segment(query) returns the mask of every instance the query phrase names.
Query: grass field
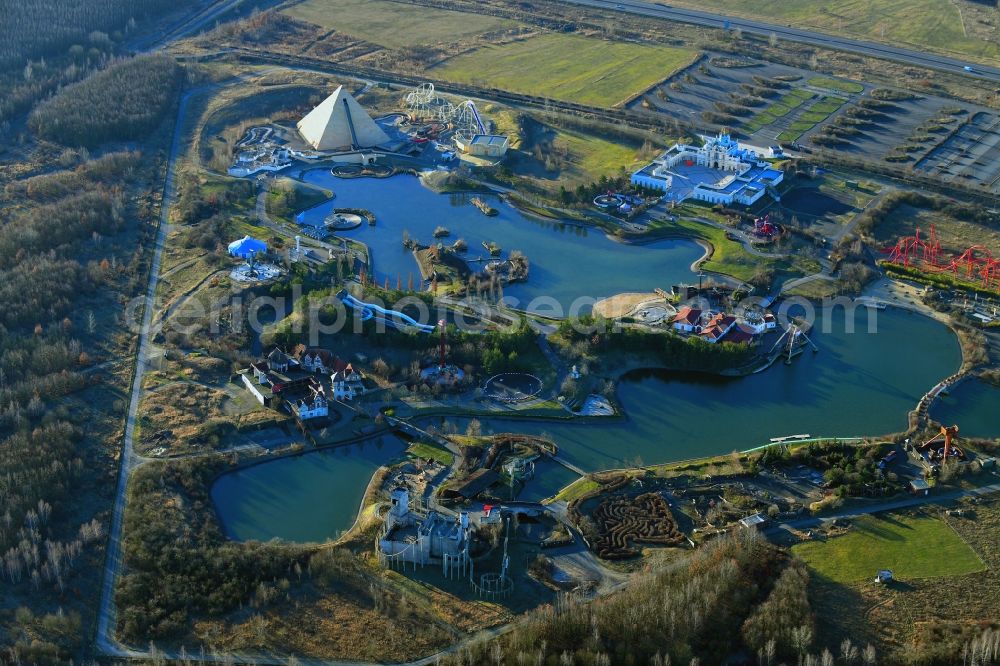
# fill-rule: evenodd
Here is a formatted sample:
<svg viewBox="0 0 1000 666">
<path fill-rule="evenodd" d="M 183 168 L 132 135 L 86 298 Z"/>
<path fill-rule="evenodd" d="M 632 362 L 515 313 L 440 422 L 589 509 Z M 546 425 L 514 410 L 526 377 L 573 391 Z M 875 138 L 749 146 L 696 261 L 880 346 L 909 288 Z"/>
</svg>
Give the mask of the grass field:
<svg viewBox="0 0 1000 666">
<path fill-rule="evenodd" d="M 965 54 L 992 64 L 1000 55 L 1000 44 L 995 33 L 989 38 L 979 36 L 978 27 L 972 16 L 977 5 L 967 0 L 948 2 L 940 0 L 785 0 L 780 2 L 747 3 L 740 0 L 678 0 L 675 4 L 707 11 L 715 10 L 750 17 L 765 19 L 784 25 L 813 28 L 830 33 L 863 37 L 867 39 L 927 48 L 944 52 Z M 963 26 L 963 13 L 966 20 Z"/>
<path fill-rule="evenodd" d="M 608 140 L 597 135 L 566 128 L 557 128 L 536 124 L 524 139 L 523 151 L 508 159 L 508 164 L 517 176 L 531 180 L 534 184 L 551 192 L 556 192 L 561 185 L 570 190 L 581 184 L 587 185 L 599 181 L 601 176 L 611 177 L 632 171 L 652 158 L 655 151 L 644 151 L 641 146 Z M 552 155 L 559 155 L 558 159 L 552 159 Z"/>
<path fill-rule="evenodd" d="M 659 82 L 693 61 L 696 53 L 689 49 L 615 42 L 564 34 L 545 34 L 495 47 L 485 47 L 452 59 L 432 70 L 435 75 L 454 81 L 485 84 L 517 92 L 594 105 L 609 106 L 619 103 Z"/>
<path fill-rule="evenodd" d="M 291 17 L 328 29 L 332 29 L 381 46 L 394 49 L 441 43 L 453 43 L 467 37 L 515 26 L 515 22 L 496 17 L 445 10 L 384 0 L 307 0 L 283 10 Z"/>
<path fill-rule="evenodd" d="M 816 261 L 807 257 L 795 257 L 791 260 L 766 258 L 751 255 L 740 243 L 727 239 L 725 230 L 699 222 L 681 217 L 676 222 L 656 222 L 650 225 L 655 229 L 668 229 L 675 232 L 677 236 L 703 240 L 714 248 L 710 258 L 701 263 L 701 269 L 730 276 L 742 281 L 751 281 L 760 271 L 773 271 L 776 280 L 782 280 L 818 271 L 820 267 Z M 705 214 L 709 209 L 686 201 L 675 213 L 679 215 L 692 215 L 702 217 L 711 217 Z"/>
<path fill-rule="evenodd" d="M 783 117 L 809 100 L 813 97 L 813 93 L 800 89 L 795 89 L 783 95 L 770 105 L 760 112 L 756 114 L 745 123 L 743 127 L 744 131 L 751 134 L 773 123 L 779 118 Z"/>
<path fill-rule="evenodd" d="M 808 80 L 808 84 L 814 86 L 847 93 L 859 93 L 864 90 L 864 86 L 858 83 L 827 77 L 813 77 Z"/>
<path fill-rule="evenodd" d="M 561 178 L 566 180 L 571 184 L 596 181 L 603 175 L 613 175 L 623 170 L 632 171 L 644 162 L 640 150 L 634 147 L 606 140 L 593 135 L 567 130 L 560 130 L 555 140 L 556 146 L 563 146 L 569 151 L 570 163 Z"/>
<path fill-rule="evenodd" d="M 418 458 L 431 459 L 444 465 L 448 466 L 453 463 L 454 457 L 452 453 L 440 446 L 432 443 L 417 442 L 410 445 L 406 452 L 411 455 Z"/>
<path fill-rule="evenodd" d="M 854 520 L 850 531 L 845 535 L 830 538 L 824 541 L 809 541 L 797 544 L 791 550 L 800 557 L 822 578 L 841 583 L 849 583 L 874 577 L 878 569 L 890 568 L 899 579 L 961 575 L 983 570 L 984 564 L 977 554 L 943 521 L 934 517 L 887 514 L 880 516 L 867 516 Z"/>
</svg>

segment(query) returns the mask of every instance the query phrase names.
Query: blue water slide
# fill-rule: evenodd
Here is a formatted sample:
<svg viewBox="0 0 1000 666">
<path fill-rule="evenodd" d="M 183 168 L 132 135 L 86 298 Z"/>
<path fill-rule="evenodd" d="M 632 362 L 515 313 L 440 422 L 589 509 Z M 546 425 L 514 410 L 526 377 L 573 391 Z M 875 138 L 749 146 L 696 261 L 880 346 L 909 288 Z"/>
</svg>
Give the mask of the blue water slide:
<svg viewBox="0 0 1000 666">
<path fill-rule="evenodd" d="M 479 129 L 480 134 L 486 134 L 487 132 L 484 123 L 483 123 L 476 107 L 472 100 L 467 100 L 465 103 L 471 111 Z"/>
<path fill-rule="evenodd" d="M 342 292 L 340 296 L 341 301 L 353 309 L 360 310 L 363 321 L 373 318 L 376 312 L 382 316 L 381 318 L 394 325 L 397 320 L 422 332 L 429 333 L 435 329 L 435 325 L 423 324 L 418 322 L 410 316 L 398 311 L 386 309 L 378 305 L 364 302 L 359 300 L 353 296 Z"/>
</svg>

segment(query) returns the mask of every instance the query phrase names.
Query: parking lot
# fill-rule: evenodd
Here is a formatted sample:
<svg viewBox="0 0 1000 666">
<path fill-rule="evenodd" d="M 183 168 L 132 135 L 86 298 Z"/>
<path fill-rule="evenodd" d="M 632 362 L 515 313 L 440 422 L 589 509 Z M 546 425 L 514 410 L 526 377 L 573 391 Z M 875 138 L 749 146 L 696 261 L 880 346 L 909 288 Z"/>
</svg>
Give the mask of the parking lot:
<svg viewBox="0 0 1000 666">
<path fill-rule="evenodd" d="M 1000 193 L 1000 115 L 986 112 L 974 113 L 970 120 L 955 133 L 935 148 L 915 166 L 917 170 L 938 176 L 947 181 L 964 180 L 976 184 L 981 183 L 988 186 L 993 193 Z"/>
</svg>

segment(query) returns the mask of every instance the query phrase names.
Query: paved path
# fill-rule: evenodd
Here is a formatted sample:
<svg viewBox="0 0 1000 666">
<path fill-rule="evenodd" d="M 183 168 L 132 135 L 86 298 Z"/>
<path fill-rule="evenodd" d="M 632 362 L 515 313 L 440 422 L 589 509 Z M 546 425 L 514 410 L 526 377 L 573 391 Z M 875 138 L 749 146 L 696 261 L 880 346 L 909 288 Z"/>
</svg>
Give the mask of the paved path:
<svg viewBox="0 0 1000 666">
<path fill-rule="evenodd" d="M 783 522 L 768 529 L 766 533 L 775 534 L 783 530 L 802 529 L 814 527 L 840 519 L 852 519 L 867 515 L 932 504 L 948 503 L 966 497 L 980 496 L 1000 492 L 1000 482 L 973 489 L 948 491 L 935 494 L 932 488 L 932 494 L 925 496 L 917 496 L 904 499 L 880 503 L 864 507 L 860 507 L 827 516 L 806 518 Z"/>
<path fill-rule="evenodd" d="M 909 65 L 921 66 L 1000 82 L 1000 68 L 986 65 L 973 65 L 974 72 L 966 72 L 963 68 L 969 62 L 960 58 L 939 55 L 923 50 L 917 50 L 845 37 L 801 28 L 695 10 L 667 6 L 662 4 L 640 0 L 562 0 L 569 3 L 687 23 L 722 29 L 738 29 L 744 32 L 770 37 L 772 34 L 781 39 L 896 61 Z"/>
</svg>

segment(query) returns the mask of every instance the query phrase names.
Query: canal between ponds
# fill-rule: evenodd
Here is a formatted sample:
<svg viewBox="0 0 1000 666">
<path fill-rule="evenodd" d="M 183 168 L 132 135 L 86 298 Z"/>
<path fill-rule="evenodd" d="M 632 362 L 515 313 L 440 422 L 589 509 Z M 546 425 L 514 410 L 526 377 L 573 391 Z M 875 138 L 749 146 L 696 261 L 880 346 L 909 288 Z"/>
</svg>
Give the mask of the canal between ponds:
<svg viewBox="0 0 1000 666">
<path fill-rule="evenodd" d="M 573 421 L 480 418 L 484 432 L 513 432 L 550 435 L 564 457 L 588 471 L 638 464 L 653 464 L 743 450 L 766 443 L 772 437 L 807 433 L 822 437 L 876 435 L 905 429 L 907 412 L 915 407 L 921 395 L 960 366 L 961 356 L 957 340 L 946 326 L 929 318 L 900 310 L 871 311 L 877 318 L 877 333 L 868 333 L 868 312 L 863 308 L 850 316 L 856 332 L 848 333 L 843 309 L 831 315 L 829 333 L 819 319 L 811 336 L 821 351 L 806 351 L 789 365 L 779 362 L 762 373 L 740 378 L 649 371 L 630 373 L 620 383 L 617 396 L 627 415 L 620 419 Z M 388 435 L 373 442 L 277 460 L 221 477 L 211 492 L 228 535 L 234 538 L 265 540 L 276 538 L 299 542 L 322 541 L 335 537 L 354 522 L 364 489 L 375 467 L 399 456 L 404 444 Z M 542 467 L 521 498 L 536 499 L 549 496 L 574 478 L 567 470 Z M 448 419 L 462 428 L 468 419 Z"/>
</svg>

